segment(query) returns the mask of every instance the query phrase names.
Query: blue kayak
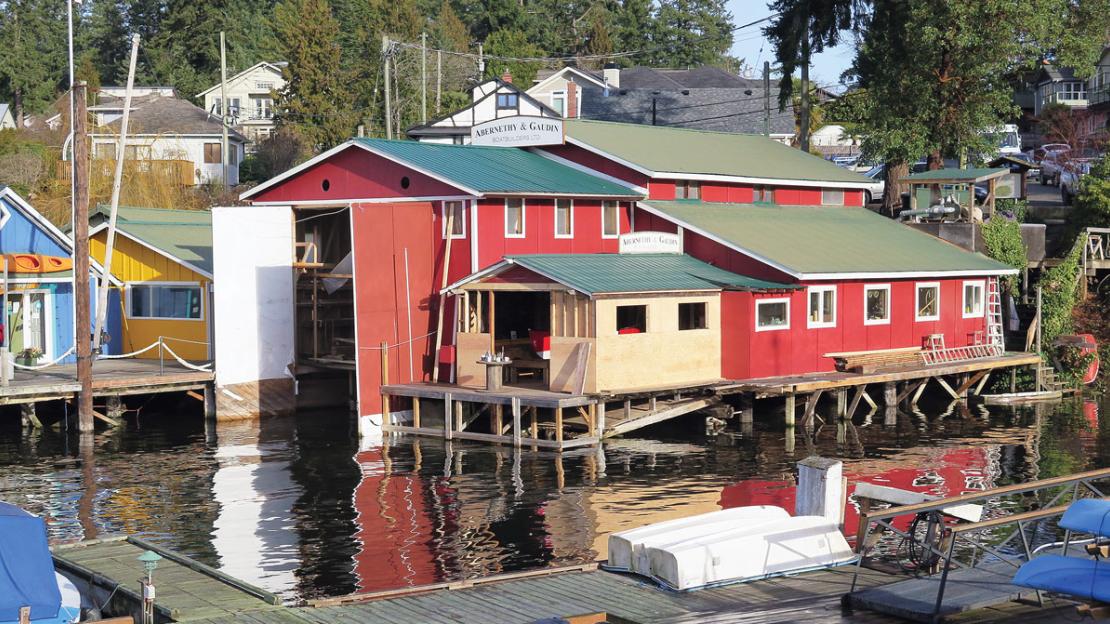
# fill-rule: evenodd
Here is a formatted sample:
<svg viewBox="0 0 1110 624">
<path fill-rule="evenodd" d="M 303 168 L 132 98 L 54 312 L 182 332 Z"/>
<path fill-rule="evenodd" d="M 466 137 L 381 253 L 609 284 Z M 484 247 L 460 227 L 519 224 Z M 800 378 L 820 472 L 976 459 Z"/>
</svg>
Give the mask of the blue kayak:
<svg viewBox="0 0 1110 624">
<path fill-rule="evenodd" d="M 1076 532 L 1090 534 L 1102 537 L 1110 537 L 1110 500 L 1090 499 L 1082 499 L 1071 504 L 1058 523 L 1060 527 Z"/>
<path fill-rule="evenodd" d="M 1036 558 L 1021 567 L 1012 581 L 1014 585 L 1102 602 L 1110 602 L 1110 561 L 1101 561 L 1076 557 L 1066 557 L 1058 555 L 1045 555 Z"/>
</svg>

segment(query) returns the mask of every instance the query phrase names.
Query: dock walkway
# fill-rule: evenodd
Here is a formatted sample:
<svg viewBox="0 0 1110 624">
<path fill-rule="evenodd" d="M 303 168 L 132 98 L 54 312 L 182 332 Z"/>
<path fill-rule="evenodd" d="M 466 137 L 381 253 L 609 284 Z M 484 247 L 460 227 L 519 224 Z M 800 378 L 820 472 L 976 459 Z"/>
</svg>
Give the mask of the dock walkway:
<svg viewBox="0 0 1110 624">
<path fill-rule="evenodd" d="M 386 592 L 364 596 L 362 601 L 322 600 L 312 606 L 211 618 L 195 624 L 329 624 L 337 622 L 357 622 L 361 624 L 523 624 L 554 616 L 569 616 L 603 612 L 630 624 L 665 624 L 788 623 L 819 624 L 849 622 L 875 624 L 902 622 L 896 617 L 864 611 L 843 613 L 840 599 L 851 588 L 852 568 L 840 568 L 683 593 L 661 589 L 636 577 L 597 570 L 579 569 L 498 581 L 490 578 L 478 584 L 456 583 L 455 590 L 443 584 L 437 589 Z M 1062 616 L 1075 617 L 1072 605 L 1044 609 L 1013 603 L 965 614 L 955 621 L 984 623 L 1007 622 L 1020 618 L 1023 622 L 1057 622 Z M 887 584 L 903 578 L 865 569 L 860 576 L 860 586 L 871 587 Z"/>
<path fill-rule="evenodd" d="M 144 551 L 151 550 L 163 557 L 154 573 L 156 592 L 156 611 L 163 617 L 182 622 L 244 614 L 281 611 L 280 600 L 272 594 L 231 577 L 182 555 L 133 537 L 127 538 L 123 536 L 54 547 L 54 557 L 57 568 L 74 580 L 82 591 L 102 603 L 110 598 L 120 598 L 112 604 L 118 608 L 133 609 L 141 603 L 139 579 L 145 576 L 142 565 L 137 559 Z"/>
</svg>

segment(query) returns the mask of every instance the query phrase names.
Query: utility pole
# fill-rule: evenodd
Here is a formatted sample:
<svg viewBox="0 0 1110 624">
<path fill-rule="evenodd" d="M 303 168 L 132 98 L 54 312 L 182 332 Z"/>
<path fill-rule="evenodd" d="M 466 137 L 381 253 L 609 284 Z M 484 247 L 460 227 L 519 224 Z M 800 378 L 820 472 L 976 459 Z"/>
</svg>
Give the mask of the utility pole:
<svg viewBox="0 0 1110 624">
<path fill-rule="evenodd" d="M 422 124 L 427 124 L 427 33 L 422 31 L 421 40 L 422 44 L 421 49 L 421 92 L 422 114 Z"/>
<path fill-rule="evenodd" d="M 479 42 L 478 47 L 478 67 L 479 81 L 484 76 L 485 66 L 484 56 L 483 51 L 483 44 Z"/>
<path fill-rule="evenodd" d="M 103 268 L 97 293 L 96 318 L 92 339 L 92 351 L 99 354 L 101 346 L 101 334 L 105 324 L 110 276 L 113 256 L 118 210 L 126 150 L 126 142 L 136 66 L 140 36 L 136 33 L 132 38 L 131 54 L 122 115 L 120 123 L 120 131 L 110 204 L 110 209 Z"/>
<path fill-rule="evenodd" d="M 221 126 L 222 132 L 221 157 L 223 180 L 226 187 L 230 187 L 229 181 L 228 134 L 228 129 L 227 124 L 229 105 L 227 98 L 226 85 L 226 66 L 225 33 L 221 30 L 220 38 L 221 80 Z"/>
<path fill-rule="evenodd" d="M 437 49 L 436 54 L 437 52 L 436 67 L 437 75 L 435 107 L 436 113 L 438 116 L 441 109 L 442 70 L 442 51 Z"/>
<path fill-rule="evenodd" d="M 87 117 L 87 86 L 84 80 L 74 84 L 75 105 L 73 159 L 72 163 L 75 193 L 74 236 L 74 276 L 76 323 L 75 345 L 77 362 L 77 380 L 81 388 L 77 398 L 78 430 L 82 433 L 90 433 L 94 431 L 92 384 L 92 361 L 90 335 L 90 260 L 88 234 L 89 228 L 89 152 Z"/>
<path fill-rule="evenodd" d="M 809 18 L 807 14 L 804 38 L 802 42 L 801 85 L 802 92 L 801 96 L 800 133 L 800 147 L 803 152 L 809 152 L 810 144 L 810 95 L 809 72 L 810 57 L 809 26 Z"/>
<path fill-rule="evenodd" d="M 384 63 L 385 103 L 386 139 L 393 139 L 392 123 L 391 101 L 391 80 L 390 57 L 389 51 L 390 45 L 388 36 L 382 35 L 382 56 Z"/>
<path fill-rule="evenodd" d="M 764 125 L 764 136 L 770 137 L 770 65 L 769 61 L 764 61 L 763 72 Z"/>
</svg>

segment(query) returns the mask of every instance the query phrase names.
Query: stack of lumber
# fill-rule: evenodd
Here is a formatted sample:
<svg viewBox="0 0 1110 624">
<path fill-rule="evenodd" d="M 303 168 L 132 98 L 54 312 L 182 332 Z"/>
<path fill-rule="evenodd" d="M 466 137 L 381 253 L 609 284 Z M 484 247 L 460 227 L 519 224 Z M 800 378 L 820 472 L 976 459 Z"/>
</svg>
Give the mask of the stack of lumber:
<svg viewBox="0 0 1110 624">
<path fill-rule="evenodd" d="M 906 348 L 832 353 L 826 353 L 825 357 L 833 358 L 838 371 L 865 374 L 915 368 L 923 365 L 920 346 Z"/>
</svg>

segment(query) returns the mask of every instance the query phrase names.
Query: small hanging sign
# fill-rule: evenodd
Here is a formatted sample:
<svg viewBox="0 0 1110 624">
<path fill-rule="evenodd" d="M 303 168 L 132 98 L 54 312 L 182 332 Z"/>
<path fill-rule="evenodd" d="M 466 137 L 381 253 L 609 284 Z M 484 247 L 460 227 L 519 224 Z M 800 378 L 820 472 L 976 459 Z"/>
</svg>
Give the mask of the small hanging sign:
<svg viewBox="0 0 1110 624">
<path fill-rule="evenodd" d="M 683 253 L 682 239 L 679 235 L 665 232 L 645 231 L 622 234 L 619 238 L 619 254 L 647 254 L 668 253 L 679 254 Z"/>
</svg>

